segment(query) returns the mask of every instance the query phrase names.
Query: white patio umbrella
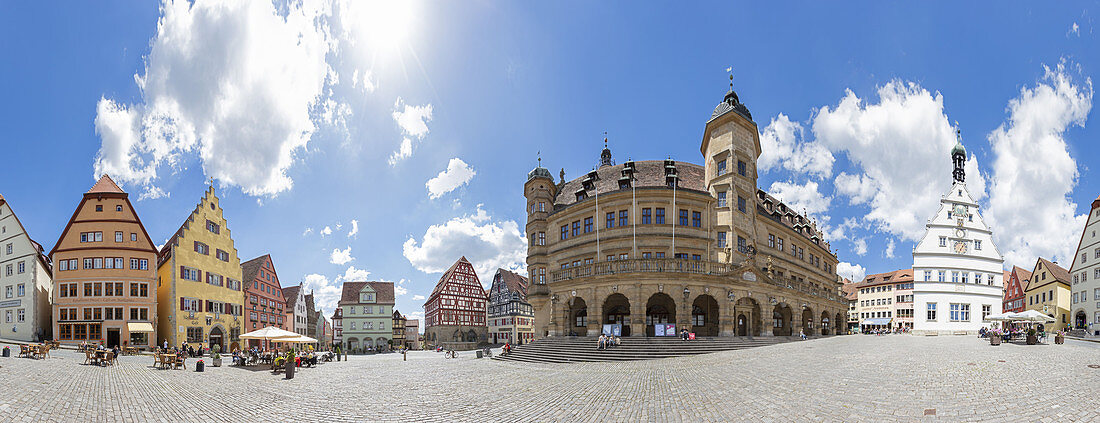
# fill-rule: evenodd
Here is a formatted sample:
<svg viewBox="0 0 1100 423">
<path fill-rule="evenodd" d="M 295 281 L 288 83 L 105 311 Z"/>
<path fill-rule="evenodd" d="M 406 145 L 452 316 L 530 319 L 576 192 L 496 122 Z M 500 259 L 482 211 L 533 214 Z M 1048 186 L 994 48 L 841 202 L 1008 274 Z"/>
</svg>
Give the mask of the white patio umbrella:
<svg viewBox="0 0 1100 423">
<path fill-rule="evenodd" d="M 1040 312 L 1036 310 L 1028 310 L 1019 313 L 1015 313 L 1012 320 L 1016 320 L 1034 322 L 1046 322 L 1048 323 L 1057 321 L 1052 317 L 1047 315 Z"/>
<path fill-rule="evenodd" d="M 297 335 L 297 333 L 295 337 L 287 338 L 279 338 L 274 340 L 278 342 L 295 343 L 315 343 L 319 340 L 303 335 Z"/>
<path fill-rule="evenodd" d="M 300 336 L 299 334 L 281 329 L 280 328 L 268 326 L 267 327 L 240 335 L 239 338 L 244 339 L 249 339 L 270 340 L 278 342 L 286 342 L 280 338 L 292 338 Z"/>
<path fill-rule="evenodd" d="M 1017 314 L 1012 312 L 1007 312 L 1005 313 L 995 314 L 987 316 L 987 320 L 994 321 L 1010 321 Z"/>
</svg>

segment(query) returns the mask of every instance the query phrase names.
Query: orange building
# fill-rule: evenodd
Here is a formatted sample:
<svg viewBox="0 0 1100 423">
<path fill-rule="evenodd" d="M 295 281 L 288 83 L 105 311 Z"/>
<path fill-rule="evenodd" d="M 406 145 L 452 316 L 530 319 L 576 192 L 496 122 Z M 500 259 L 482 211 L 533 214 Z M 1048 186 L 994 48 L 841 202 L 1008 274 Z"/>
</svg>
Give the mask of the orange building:
<svg viewBox="0 0 1100 423">
<path fill-rule="evenodd" d="M 124 191 L 105 174 L 84 196 L 50 254 L 55 266 L 53 304 L 53 333 L 59 342 L 71 344 L 85 341 L 107 345 L 147 347 L 157 344 L 153 334 L 157 319 L 156 306 L 156 250 Z"/>
</svg>

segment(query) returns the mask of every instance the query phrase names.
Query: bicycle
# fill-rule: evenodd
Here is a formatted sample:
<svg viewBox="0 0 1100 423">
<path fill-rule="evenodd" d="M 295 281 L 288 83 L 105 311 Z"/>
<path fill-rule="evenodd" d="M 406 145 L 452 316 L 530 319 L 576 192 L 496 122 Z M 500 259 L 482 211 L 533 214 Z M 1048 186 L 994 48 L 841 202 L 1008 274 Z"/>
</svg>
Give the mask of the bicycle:
<svg viewBox="0 0 1100 423">
<path fill-rule="evenodd" d="M 457 358 L 457 352 L 453 350 L 446 350 L 445 353 L 445 358 L 449 359 L 452 358 Z"/>
<path fill-rule="evenodd" d="M 482 351 L 484 351 L 484 355 L 487 357 L 492 357 L 493 354 L 490 348 L 486 348 Z"/>
</svg>

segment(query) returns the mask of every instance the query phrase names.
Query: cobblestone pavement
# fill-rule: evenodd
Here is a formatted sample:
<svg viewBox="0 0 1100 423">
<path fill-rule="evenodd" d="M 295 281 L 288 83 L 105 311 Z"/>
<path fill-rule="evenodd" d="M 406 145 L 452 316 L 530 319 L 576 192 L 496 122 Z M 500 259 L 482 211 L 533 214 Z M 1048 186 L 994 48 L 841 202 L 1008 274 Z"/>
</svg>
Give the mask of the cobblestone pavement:
<svg viewBox="0 0 1100 423">
<path fill-rule="evenodd" d="M 398 354 L 353 357 L 347 362 L 326 363 L 315 369 L 300 369 L 292 381 L 266 371 L 232 367 L 210 368 L 197 374 L 191 359 L 187 371 L 153 369 L 151 356 L 122 357 L 119 365 L 105 368 L 83 365 L 83 356 L 71 351 L 55 351 L 50 359 L 0 358 L 0 421 L 68 422 L 327 421 L 559 421 L 563 422 L 838 421 L 1100 421 L 1100 411 L 1093 402 L 1100 392 L 1100 371 L 1086 366 L 1100 363 L 1100 347 L 1071 340 L 1064 345 L 1005 345 L 993 347 L 972 337 L 861 336 L 855 335 L 698 356 L 640 362 L 532 365 L 475 359 L 470 352 L 450 360 L 435 352 L 412 352 L 405 363 Z"/>
</svg>

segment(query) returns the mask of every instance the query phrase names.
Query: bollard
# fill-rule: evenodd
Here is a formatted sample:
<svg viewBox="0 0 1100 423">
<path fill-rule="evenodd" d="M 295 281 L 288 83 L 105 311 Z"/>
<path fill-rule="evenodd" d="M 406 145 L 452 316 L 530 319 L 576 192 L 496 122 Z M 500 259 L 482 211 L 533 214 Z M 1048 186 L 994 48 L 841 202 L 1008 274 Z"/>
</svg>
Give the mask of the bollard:
<svg viewBox="0 0 1100 423">
<path fill-rule="evenodd" d="M 285 379 L 290 380 L 288 379 L 293 379 L 296 367 L 294 360 L 291 359 L 286 361 Z"/>
<path fill-rule="evenodd" d="M 403 361 L 407 361 L 407 350 L 404 350 L 403 353 Z"/>
</svg>

